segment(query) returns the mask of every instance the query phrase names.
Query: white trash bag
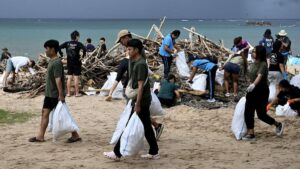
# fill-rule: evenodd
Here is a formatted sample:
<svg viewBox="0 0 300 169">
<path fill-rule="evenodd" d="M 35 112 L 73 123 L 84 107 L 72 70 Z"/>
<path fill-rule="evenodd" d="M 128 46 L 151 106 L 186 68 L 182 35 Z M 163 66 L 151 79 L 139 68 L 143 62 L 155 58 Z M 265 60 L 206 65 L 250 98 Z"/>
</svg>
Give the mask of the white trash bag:
<svg viewBox="0 0 300 169">
<path fill-rule="evenodd" d="M 120 148 L 120 152 L 122 155 L 123 156 L 132 156 L 138 154 L 139 151 L 143 149 L 144 145 L 144 127 L 140 119 L 136 113 L 134 113 L 130 119 L 121 137 Z"/>
<path fill-rule="evenodd" d="M 270 102 L 273 101 L 276 97 L 276 84 L 275 83 L 271 83 L 269 86 L 269 92 L 270 90 L 269 95 L 268 101 Z"/>
<path fill-rule="evenodd" d="M 291 78 L 293 79 L 290 80 L 290 84 L 299 88 L 300 88 L 300 74 L 297 75 Z"/>
<path fill-rule="evenodd" d="M 299 114 L 292 109 L 291 108 L 289 104 L 288 103 L 283 106 L 279 105 L 276 107 L 276 112 L 274 113 L 278 116 L 283 116 L 294 117 L 298 115 Z"/>
<path fill-rule="evenodd" d="M 207 80 L 206 82 L 207 78 L 207 75 L 205 74 L 198 74 L 200 75 L 196 75 L 193 79 L 193 84 L 191 86 L 192 89 L 200 91 L 204 91 L 206 90 Z"/>
<path fill-rule="evenodd" d="M 235 136 L 237 140 L 241 140 L 242 137 L 246 134 L 247 130 L 246 124 L 244 118 L 245 107 L 246 101 L 246 97 L 242 97 L 239 101 L 235 108 L 235 109 L 232 121 L 231 129 Z"/>
<path fill-rule="evenodd" d="M 181 51 L 177 53 L 178 56 L 176 58 L 176 66 L 178 70 L 180 76 L 183 77 L 189 77 L 190 75 L 190 70 L 187 64 L 184 51 Z"/>
<path fill-rule="evenodd" d="M 224 82 L 224 69 L 220 71 L 221 70 L 217 69 L 215 81 L 220 85 L 223 86 Z"/>
<path fill-rule="evenodd" d="M 110 144 L 115 144 L 117 143 L 125 128 L 130 116 L 132 109 L 132 105 L 131 107 L 132 100 L 129 100 L 129 101 L 127 105 L 124 110 L 120 116 L 120 118 L 117 124 L 116 130 L 115 131 L 110 142 Z"/>
<path fill-rule="evenodd" d="M 157 96 L 154 92 L 151 91 L 152 100 L 151 103 L 149 111 L 150 109 L 150 115 L 153 116 L 161 116 L 165 115 L 165 111 L 163 109 L 159 100 Z"/>
<path fill-rule="evenodd" d="M 113 85 L 113 83 L 114 83 L 117 76 L 117 72 L 110 72 L 110 75 L 107 76 L 108 79 L 107 80 L 104 84 L 101 89 L 103 89 L 110 90 Z M 112 98 L 118 99 L 122 99 L 123 97 L 123 87 L 122 83 L 118 83 L 118 84 L 115 90 L 112 94 Z M 108 96 L 109 92 L 110 91 L 101 91 L 99 95 L 100 96 Z"/>
<path fill-rule="evenodd" d="M 69 111 L 68 107 L 67 107 L 66 103 L 63 103 L 60 101 L 53 112 L 52 117 L 50 122 L 53 123 L 50 125 L 52 132 L 53 136 L 53 141 L 56 141 L 58 137 L 62 136 L 62 135 L 76 131 L 79 131 L 79 128 Z"/>
</svg>

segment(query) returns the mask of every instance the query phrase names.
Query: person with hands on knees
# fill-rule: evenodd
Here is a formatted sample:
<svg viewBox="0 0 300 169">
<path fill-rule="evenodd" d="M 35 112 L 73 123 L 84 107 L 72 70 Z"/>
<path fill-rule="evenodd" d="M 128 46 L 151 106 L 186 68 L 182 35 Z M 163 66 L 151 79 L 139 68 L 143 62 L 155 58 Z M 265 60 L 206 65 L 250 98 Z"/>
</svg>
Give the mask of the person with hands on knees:
<svg viewBox="0 0 300 169">
<path fill-rule="evenodd" d="M 291 85 L 287 80 L 283 80 L 281 81 L 280 81 L 277 87 L 277 95 L 275 99 L 270 103 L 269 103 L 267 107 L 267 111 L 269 111 L 273 105 L 282 105 L 282 106 L 288 103 L 292 109 L 298 113 L 299 116 L 300 108 L 300 90 L 298 87 Z"/>
<path fill-rule="evenodd" d="M 46 81 L 45 94 L 44 102 L 42 111 L 42 115 L 40 127 L 38 135 L 29 139 L 29 142 L 43 142 L 45 141 L 44 136 L 48 125 L 50 112 L 55 108 L 59 101 L 64 102 L 65 102 L 65 80 L 63 68 L 63 65 L 60 58 L 56 55 L 59 49 L 59 42 L 56 40 L 49 40 L 45 42 L 44 46 L 46 55 L 50 58 L 47 69 Z M 76 132 L 72 132 L 72 136 L 65 142 L 67 143 L 72 143 L 76 142 L 81 141 L 79 134 L 75 131 Z"/>
<path fill-rule="evenodd" d="M 249 75 L 250 81 L 251 83 L 247 89 L 245 109 L 245 120 L 247 128 L 247 132 L 245 136 L 242 137 L 242 140 L 251 141 L 255 141 L 254 128 L 254 112 L 256 111 L 259 119 L 270 125 L 275 125 L 276 132 L 277 136 L 281 136 L 283 134 L 284 124 L 276 121 L 271 117 L 267 113 L 266 109 L 268 102 L 269 93 L 268 80 L 267 81 L 268 75 L 268 69 L 266 61 L 266 51 L 265 47 L 261 46 L 256 46 L 252 52 L 252 57 L 255 61 L 254 65 L 250 68 Z"/>
<path fill-rule="evenodd" d="M 145 159 L 159 159 L 160 157 L 158 153 L 158 147 L 156 139 L 151 124 L 150 113 L 149 108 L 151 103 L 151 99 L 150 84 L 148 78 L 148 67 L 145 59 L 141 55 L 143 49 L 143 45 L 141 41 L 137 39 L 131 39 L 127 44 L 128 49 L 131 62 L 129 68 L 129 81 L 127 87 L 131 87 L 133 89 L 137 90 L 137 95 L 132 100 L 132 105 L 133 109 L 132 110 L 131 115 L 136 112 L 144 126 L 144 130 L 146 139 L 150 147 L 148 154 L 140 156 Z M 115 146 L 113 151 L 109 152 L 105 152 L 103 153 L 105 157 L 114 160 L 120 160 L 122 156 L 120 152 L 120 138 Z"/>
</svg>

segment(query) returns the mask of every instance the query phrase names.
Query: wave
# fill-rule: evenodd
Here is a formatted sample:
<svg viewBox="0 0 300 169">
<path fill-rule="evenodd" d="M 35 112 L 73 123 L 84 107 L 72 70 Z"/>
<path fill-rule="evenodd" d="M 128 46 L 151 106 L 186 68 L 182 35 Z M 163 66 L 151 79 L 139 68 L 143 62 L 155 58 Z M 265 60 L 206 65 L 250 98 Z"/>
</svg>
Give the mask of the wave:
<svg viewBox="0 0 300 169">
<path fill-rule="evenodd" d="M 180 21 L 184 22 L 188 22 L 190 20 L 183 19 Z"/>
</svg>

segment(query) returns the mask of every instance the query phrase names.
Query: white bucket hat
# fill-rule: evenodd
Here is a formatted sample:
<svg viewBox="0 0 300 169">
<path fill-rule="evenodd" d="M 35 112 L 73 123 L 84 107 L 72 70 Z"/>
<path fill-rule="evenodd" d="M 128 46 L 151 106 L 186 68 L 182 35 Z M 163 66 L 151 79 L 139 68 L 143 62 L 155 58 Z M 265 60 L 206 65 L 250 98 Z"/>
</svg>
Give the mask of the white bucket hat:
<svg viewBox="0 0 300 169">
<path fill-rule="evenodd" d="M 282 30 L 277 34 L 280 36 L 286 36 L 287 34 L 288 33 L 284 30 Z"/>
</svg>

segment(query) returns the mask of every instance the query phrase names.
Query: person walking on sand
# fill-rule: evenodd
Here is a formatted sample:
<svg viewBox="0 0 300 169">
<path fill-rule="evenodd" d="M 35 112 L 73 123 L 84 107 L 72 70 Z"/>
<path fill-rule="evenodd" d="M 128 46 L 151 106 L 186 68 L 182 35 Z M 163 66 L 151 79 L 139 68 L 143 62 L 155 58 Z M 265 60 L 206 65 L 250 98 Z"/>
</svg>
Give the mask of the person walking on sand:
<svg viewBox="0 0 300 169">
<path fill-rule="evenodd" d="M 105 101 L 111 101 L 112 99 L 112 94 L 116 88 L 119 82 L 122 80 L 123 88 L 123 94 L 128 103 L 129 99 L 125 96 L 125 90 L 127 86 L 129 78 L 128 69 L 129 69 L 129 65 L 131 65 L 131 60 L 128 58 L 130 57 L 128 52 L 125 52 L 125 58 L 121 61 L 119 66 L 118 69 L 117 76 L 109 92 L 109 94 L 105 99 Z M 119 32 L 118 35 L 116 43 L 120 43 L 122 45 L 127 48 L 128 46 L 128 42 L 132 39 L 132 35 L 131 34 L 128 30 L 124 29 Z M 160 123 L 156 122 L 156 120 L 152 118 L 151 119 L 152 125 L 154 126 L 156 133 L 156 139 L 158 140 L 161 135 L 164 128 L 164 125 Z M 141 52 L 141 57 L 145 59 L 146 59 L 145 52 L 143 48 Z M 151 71 L 150 71 L 148 67 L 148 73 L 149 75 Z"/>
<path fill-rule="evenodd" d="M 75 30 L 71 34 L 71 41 L 68 41 L 59 46 L 59 52 L 62 58 L 63 55 L 63 52 L 60 50 L 65 48 L 66 49 L 67 59 L 68 79 L 67 80 L 67 97 L 70 97 L 71 95 L 71 82 L 74 77 L 75 94 L 75 97 L 78 97 L 82 95 L 79 92 L 79 78 L 81 74 L 81 66 L 82 64 L 80 56 L 80 52 L 82 49 L 83 54 L 83 58 L 86 54 L 86 49 L 84 45 L 80 42 L 79 41 L 80 36 L 79 32 Z"/>
<path fill-rule="evenodd" d="M 129 55 L 132 62 L 131 70 L 129 68 L 129 78 L 132 82 L 131 84 L 133 89 L 138 89 L 137 97 L 133 99 L 132 105 L 132 109 L 131 116 L 135 112 L 137 113 L 142 122 L 144 127 L 145 135 L 147 141 L 150 146 L 149 153 L 140 157 L 147 159 L 159 159 L 158 148 L 157 142 L 151 125 L 150 113 L 149 108 L 151 103 L 151 99 L 150 86 L 148 74 L 148 66 L 144 58 L 141 57 L 141 53 L 143 48 L 143 45 L 141 41 L 137 39 L 132 39 L 127 43 Z M 111 159 L 116 160 L 120 160 L 122 156 L 120 152 L 120 138 L 115 146 L 113 151 L 109 152 L 105 152 L 103 153 L 105 157 Z"/>
<path fill-rule="evenodd" d="M 29 139 L 29 142 L 43 142 L 45 141 L 44 137 L 46 129 L 48 125 L 50 112 L 55 108 L 59 101 L 65 102 L 65 80 L 64 76 L 63 65 L 60 58 L 56 55 L 59 49 L 59 42 L 55 40 L 49 40 L 45 42 L 44 46 L 46 54 L 50 59 L 49 63 L 48 63 L 46 79 L 45 95 L 43 107 L 42 111 L 42 115 L 40 127 L 38 135 Z M 76 132 L 72 132 L 72 136 L 67 140 L 67 143 L 71 143 L 81 141 L 79 134 L 75 131 Z"/>
<path fill-rule="evenodd" d="M 166 36 L 163 40 L 161 45 L 159 49 L 159 54 L 162 59 L 164 66 L 164 77 L 166 80 L 170 71 L 173 58 L 172 54 L 175 54 L 176 52 L 175 45 L 175 41 L 180 35 L 180 31 L 178 30 L 174 30 L 174 31 Z"/>
<path fill-rule="evenodd" d="M 275 131 L 277 136 L 282 136 L 284 128 L 284 124 L 276 121 L 271 117 L 267 113 L 266 106 L 267 108 L 269 94 L 268 79 L 268 69 L 266 61 L 266 51 L 265 47 L 261 46 L 256 46 L 252 52 L 252 58 L 256 60 L 254 64 L 250 69 L 249 74 L 250 81 L 251 83 L 247 89 L 245 109 L 245 121 L 247 128 L 247 134 L 241 138 L 242 140 L 249 141 L 255 141 L 254 126 L 254 114 L 256 110 L 258 118 L 264 122 L 270 125 L 275 125 Z"/>
</svg>

